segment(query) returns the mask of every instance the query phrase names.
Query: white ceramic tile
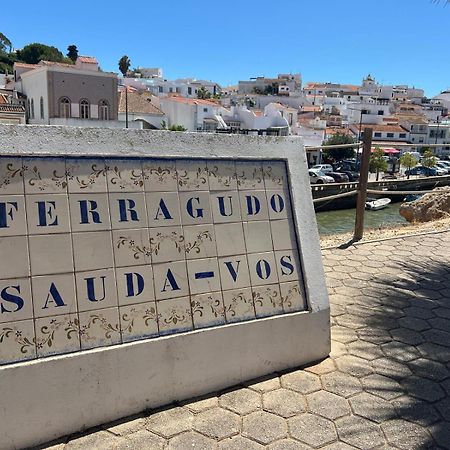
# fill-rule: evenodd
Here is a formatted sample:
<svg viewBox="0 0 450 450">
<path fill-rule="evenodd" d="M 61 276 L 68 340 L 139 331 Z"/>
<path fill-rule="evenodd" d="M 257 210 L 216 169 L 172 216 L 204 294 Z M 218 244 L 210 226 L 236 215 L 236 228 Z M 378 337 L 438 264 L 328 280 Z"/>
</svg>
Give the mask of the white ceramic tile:
<svg viewBox="0 0 450 450">
<path fill-rule="evenodd" d="M 128 229 L 123 230 L 112 230 L 113 248 L 116 267 L 120 267 L 147 264 L 151 262 L 151 253 L 149 233 L 149 229 L 138 229 L 134 230 Z"/>
<path fill-rule="evenodd" d="M 72 245 L 71 234 L 66 234 L 44 235 L 34 235 L 29 237 L 31 272 L 33 276 L 38 275 L 57 274 L 61 273 L 72 272 L 74 268 L 73 263 Z"/>
<path fill-rule="evenodd" d="M 175 160 L 154 159 L 143 159 L 142 164 L 144 176 L 144 183 L 145 191 L 151 192 L 172 191 L 177 191 L 177 177 L 175 164 Z"/>
<path fill-rule="evenodd" d="M 288 187 L 288 182 L 287 167 L 285 162 L 270 161 L 265 161 L 262 163 L 264 175 L 264 180 L 265 186 L 267 190 L 272 189 L 276 190 L 285 189 Z"/>
<path fill-rule="evenodd" d="M 0 238 L 0 279 L 12 278 L 28 276 L 30 274 L 28 254 L 28 244 L 26 236 L 15 236 L 11 237 L 4 237 Z"/>
<path fill-rule="evenodd" d="M 296 282 L 280 283 L 280 287 L 283 305 L 283 308 L 286 313 L 290 312 L 294 312 L 306 310 L 306 301 L 304 297 L 303 291 L 298 281 L 294 281 Z"/>
<path fill-rule="evenodd" d="M 71 194 L 69 198 L 69 203 L 71 222 L 71 227 L 72 231 L 94 231 L 107 230 L 111 228 L 108 201 L 108 194 L 88 193 L 82 194 Z"/>
<path fill-rule="evenodd" d="M 134 305 L 123 306 L 119 308 L 122 338 L 123 342 L 126 342 L 153 337 L 159 335 L 158 326 L 158 316 L 156 308 L 156 302 L 150 302 Z"/>
<path fill-rule="evenodd" d="M 225 308 L 226 319 L 227 323 L 231 323 L 255 319 L 256 318 L 253 300 L 252 290 L 249 288 L 225 291 L 223 293 L 223 297 Z"/>
<path fill-rule="evenodd" d="M 209 189 L 207 164 L 205 160 L 177 160 L 176 165 L 178 184 L 179 191 L 192 191 L 207 190 Z"/>
<path fill-rule="evenodd" d="M 111 192 L 143 192 L 144 180 L 141 163 L 140 159 L 112 159 L 107 161 L 106 159 L 108 191 Z"/>
<path fill-rule="evenodd" d="M 190 294 L 199 294 L 221 290 L 220 277 L 217 258 L 205 258 L 207 259 L 189 260 L 187 262 L 189 280 Z"/>
<path fill-rule="evenodd" d="M 184 260 L 185 256 L 184 244 L 185 242 L 182 227 L 176 226 L 178 227 L 170 227 L 152 228 L 149 230 L 150 236 L 150 245 L 153 263 L 159 263 L 164 262 Z"/>
<path fill-rule="evenodd" d="M 149 227 L 157 227 L 181 225 L 180 202 L 179 197 L 177 192 L 155 192 L 153 193 L 146 193 L 145 195 L 147 206 L 148 221 Z"/>
<path fill-rule="evenodd" d="M 49 194 L 39 195 L 27 195 L 26 200 L 28 228 L 29 234 L 42 234 L 65 233 L 70 232 L 70 221 L 69 214 L 68 199 L 66 194 Z"/>
<path fill-rule="evenodd" d="M 254 221 L 252 222 L 243 222 L 243 226 L 247 253 L 259 253 L 273 250 L 273 246 L 271 232 L 270 221 Z"/>
<path fill-rule="evenodd" d="M 253 299 L 257 318 L 270 316 L 284 313 L 283 312 L 282 301 L 278 284 L 271 285 L 263 286 L 253 288 Z"/>
<path fill-rule="evenodd" d="M 267 205 L 266 195 L 265 191 L 241 191 L 240 194 L 241 216 L 243 221 L 248 221 L 269 220 L 269 215 Z"/>
<path fill-rule="evenodd" d="M 187 226 L 183 227 L 184 237 L 184 245 L 187 259 L 194 259 L 217 256 L 216 241 L 214 230 L 214 226 L 211 223 L 206 225 L 201 225 Z"/>
<path fill-rule="evenodd" d="M 0 160 L 0 195 L 23 194 L 24 192 L 22 158 L 16 158 L 2 157 Z"/>
<path fill-rule="evenodd" d="M 75 271 L 84 271 L 101 269 L 113 267 L 114 263 L 112 245 L 112 237 L 110 231 L 94 231 L 96 232 L 72 233 L 73 242 Z"/>
<path fill-rule="evenodd" d="M 33 313 L 31 289 L 30 278 L 21 278 L 19 279 L 10 279 L 0 280 L 0 291 L 2 295 L 0 299 L 0 323 L 30 319 L 33 317 Z"/>
<path fill-rule="evenodd" d="M 66 158 L 66 166 L 68 186 L 68 191 L 71 193 L 94 192 L 103 193 L 107 192 L 106 173 L 106 168 L 105 161 L 100 158 L 93 159 L 87 158 L 82 158 L 78 159 L 74 158 Z"/>
<path fill-rule="evenodd" d="M 138 228 L 147 227 L 147 218 L 144 194 L 142 193 L 114 193 L 109 194 L 111 221 L 111 225 L 113 229 Z"/>
<path fill-rule="evenodd" d="M 241 221 L 241 211 L 238 191 L 229 191 L 211 192 L 210 199 L 214 223 L 218 223 L 237 222 Z"/>
<path fill-rule="evenodd" d="M 236 256 L 230 256 L 219 258 L 219 264 L 221 281 L 222 290 L 237 289 L 251 286 L 247 257 L 246 255 L 238 255 Z"/>
<path fill-rule="evenodd" d="M 159 319 L 159 329 L 160 335 L 190 331 L 193 327 L 192 317 L 189 297 L 182 297 L 180 298 L 170 299 L 157 302 L 157 308 Z"/>
<path fill-rule="evenodd" d="M 80 350 L 79 321 L 77 313 L 69 315 L 64 315 L 35 319 L 36 339 L 37 357 L 42 357 L 51 355 L 68 353 Z"/>
<path fill-rule="evenodd" d="M 58 315 L 65 315 L 77 312 L 77 303 L 75 287 L 75 282 L 74 273 L 66 274 L 47 276 L 32 277 L 33 306 L 34 312 L 34 317 L 44 317 Z"/>
<path fill-rule="evenodd" d="M 114 270 L 112 269 L 105 269 L 103 270 L 75 273 L 76 283 L 76 287 L 79 311 L 91 311 L 104 308 L 115 307 L 118 305 L 116 284 Z"/>
<path fill-rule="evenodd" d="M 119 320 L 119 312 L 118 308 L 109 308 L 101 310 L 79 313 L 81 345 L 82 350 L 98 347 L 106 346 L 121 343 L 121 338 Z"/>
<path fill-rule="evenodd" d="M 279 282 L 278 281 L 277 270 L 277 266 L 275 260 L 275 256 L 273 252 L 267 252 L 265 253 L 261 253 L 249 254 L 248 259 L 250 275 L 252 286 L 257 286 L 275 283 Z"/>
<path fill-rule="evenodd" d="M 0 324 L 0 365 L 10 363 L 32 359 L 36 357 L 36 349 L 34 341 L 34 324 L 32 320 L 27 320 L 23 321 Z"/>
<path fill-rule="evenodd" d="M 25 192 L 33 194 L 38 193 L 63 193 L 67 192 L 67 184 L 65 162 L 64 158 L 41 158 L 25 158 L 23 161 L 25 188 Z"/>
<path fill-rule="evenodd" d="M 199 191 L 197 192 L 179 192 L 182 223 L 184 225 L 194 225 L 198 224 L 213 223 L 210 204 L 210 192 Z"/>
<path fill-rule="evenodd" d="M 275 252 L 275 255 L 277 266 L 279 281 L 282 282 L 302 280 L 301 271 L 298 252 L 295 250 L 282 250 Z"/>
<path fill-rule="evenodd" d="M 235 162 L 231 161 L 218 161 L 208 160 L 207 162 L 209 177 L 209 186 L 211 191 L 237 190 L 237 182 Z"/>
<path fill-rule="evenodd" d="M 283 220 L 276 220 L 270 221 L 274 250 L 297 249 L 297 243 L 295 231 L 294 226 L 292 219 L 285 219 Z"/>
<path fill-rule="evenodd" d="M 246 249 L 242 223 L 234 223 L 218 224 L 214 225 L 216 240 L 217 251 L 219 256 L 235 255 L 245 253 Z"/>
<path fill-rule="evenodd" d="M 225 324 L 225 311 L 221 292 L 213 292 L 205 294 L 191 296 L 191 305 L 193 321 L 195 329 L 221 325 Z"/>
<path fill-rule="evenodd" d="M 262 165 L 260 162 L 242 161 L 236 161 L 236 170 L 238 187 L 240 190 L 255 189 L 264 189 L 264 178 L 263 174 Z"/>
<path fill-rule="evenodd" d="M 271 220 L 290 218 L 292 217 L 289 192 L 286 189 L 285 191 L 279 190 L 267 190 L 266 195 L 268 206 L 269 216 Z"/>
<path fill-rule="evenodd" d="M 157 300 L 161 300 L 186 296 L 189 294 L 189 288 L 185 260 L 175 262 L 156 264 L 153 265 L 155 292 L 155 296 Z"/>
<path fill-rule="evenodd" d="M 27 228 L 25 206 L 25 195 L 4 195 L 0 197 L 0 237 L 7 236 L 27 235 Z"/>
<path fill-rule="evenodd" d="M 116 275 L 118 295 L 118 301 L 120 306 L 146 302 L 155 300 L 152 265 L 146 265 L 144 266 L 134 266 L 130 267 L 116 268 Z"/>
</svg>

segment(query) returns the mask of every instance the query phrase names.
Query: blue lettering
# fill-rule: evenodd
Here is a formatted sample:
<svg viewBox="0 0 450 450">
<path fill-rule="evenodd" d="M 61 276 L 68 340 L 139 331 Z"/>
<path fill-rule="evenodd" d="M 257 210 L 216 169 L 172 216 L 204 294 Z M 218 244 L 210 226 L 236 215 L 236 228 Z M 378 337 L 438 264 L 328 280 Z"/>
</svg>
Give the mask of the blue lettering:
<svg viewBox="0 0 450 450">
<path fill-rule="evenodd" d="M 130 199 L 120 199 L 118 200 L 119 204 L 119 208 L 120 222 L 128 222 L 128 216 L 127 212 L 131 213 L 130 214 L 130 220 L 133 221 L 139 221 L 138 215 L 137 212 L 132 208 L 135 208 L 136 204 L 134 200 Z M 127 201 L 128 203 L 128 208 L 127 210 L 126 203 Z"/>
<path fill-rule="evenodd" d="M 234 282 L 236 282 L 236 278 L 237 279 L 240 262 L 240 261 L 241 260 L 237 261 L 236 269 L 234 268 L 232 263 L 231 261 L 225 262 L 224 262 Z"/>
<path fill-rule="evenodd" d="M 281 271 L 283 275 L 291 275 L 294 271 L 294 265 L 290 262 L 292 261 L 290 256 L 284 256 L 280 258 L 280 263 L 282 267 Z M 288 271 L 289 272 L 285 272 L 284 269 L 287 269 Z"/>
<path fill-rule="evenodd" d="M 132 297 L 140 295 L 143 292 L 144 288 L 144 278 L 138 273 L 125 273 L 127 288 L 127 297 Z M 135 291 L 135 287 L 134 278 L 136 278 L 137 284 L 137 288 Z"/>
<path fill-rule="evenodd" d="M 40 201 L 36 203 L 38 207 L 38 215 L 39 221 L 38 226 L 44 227 L 47 226 L 54 226 L 58 225 L 58 219 L 56 215 L 55 217 L 53 213 L 56 206 L 55 201 L 44 202 L 46 201 Z M 47 217 L 54 222 L 51 223 L 47 223 Z M 46 204 L 48 206 L 48 210 L 47 208 Z"/>
<path fill-rule="evenodd" d="M 171 286 L 172 290 L 181 290 L 176 282 L 175 278 L 170 269 L 168 269 L 165 282 L 164 283 L 163 290 L 162 288 L 161 292 L 165 292 L 169 284 Z"/>
<path fill-rule="evenodd" d="M 258 198 L 252 195 L 247 195 L 246 197 L 247 209 L 248 215 L 257 215 L 260 211 L 261 207 L 260 202 Z"/>
<path fill-rule="evenodd" d="M 194 197 L 196 198 L 190 198 L 187 202 L 186 206 L 188 214 L 193 218 L 202 218 L 203 216 L 203 209 L 201 208 L 197 208 L 195 211 L 195 216 L 194 213 L 193 202 L 195 199 L 199 205 L 200 202 L 198 197 Z"/>
<path fill-rule="evenodd" d="M 20 286 L 18 285 L 16 286 L 9 286 L 4 288 L 0 293 L 0 298 L 7 302 L 12 303 L 17 306 L 15 310 L 9 310 L 5 308 L 1 303 L 0 306 L 0 313 L 7 313 L 16 312 L 22 309 L 24 305 L 24 301 L 21 297 L 8 292 L 8 288 L 14 289 L 20 295 Z"/>
<path fill-rule="evenodd" d="M 273 211 L 279 213 L 283 211 L 284 209 L 285 204 L 284 200 L 282 196 L 278 194 L 273 194 L 270 200 L 271 209 L 272 207 Z"/>
<path fill-rule="evenodd" d="M 49 291 L 45 304 L 42 309 L 47 309 L 48 307 L 49 301 L 55 303 L 56 307 L 65 306 L 66 306 L 58 290 L 53 282 L 52 281 Z"/>
<path fill-rule="evenodd" d="M 225 217 L 230 216 L 233 214 L 232 197 L 233 196 L 229 196 L 227 197 L 229 200 L 229 213 L 227 214 L 225 209 L 224 198 L 225 197 L 217 197 L 217 198 L 219 205 L 219 211 L 221 215 Z"/>
<path fill-rule="evenodd" d="M 259 260 L 256 265 L 256 272 L 260 279 L 264 279 L 264 280 L 268 279 L 271 273 L 271 268 L 269 263 L 265 260 Z"/>
<path fill-rule="evenodd" d="M 154 220 L 159 220 L 159 216 L 161 213 L 164 217 L 164 220 L 171 219 L 173 219 L 172 218 L 166 205 L 163 199 L 160 199 L 159 206 L 155 217 Z"/>
<path fill-rule="evenodd" d="M 103 297 L 101 298 L 96 298 L 95 289 L 95 277 L 89 278 L 85 278 L 85 280 L 87 284 L 87 295 L 89 300 L 93 302 L 101 301 L 105 299 L 106 294 L 105 289 L 105 276 L 99 277 L 102 281 Z"/>
<path fill-rule="evenodd" d="M 96 210 L 98 205 L 96 201 L 92 200 L 79 200 L 81 221 L 80 224 L 90 224 L 89 218 L 89 214 L 91 214 L 93 224 L 94 223 L 102 223 L 99 214 Z M 89 201 L 89 207 L 87 206 Z"/>
<path fill-rule="evenodd" d="M 0 202 L 0 228 L 8 228 L 8 215 L 12 221 L 13 219 L 13 207 L 17 212 L 18 210 L 18 206 L 17 202 Z M 11 208 L 7 212 L 7 206 L 8 204 Z"/>
</svg>

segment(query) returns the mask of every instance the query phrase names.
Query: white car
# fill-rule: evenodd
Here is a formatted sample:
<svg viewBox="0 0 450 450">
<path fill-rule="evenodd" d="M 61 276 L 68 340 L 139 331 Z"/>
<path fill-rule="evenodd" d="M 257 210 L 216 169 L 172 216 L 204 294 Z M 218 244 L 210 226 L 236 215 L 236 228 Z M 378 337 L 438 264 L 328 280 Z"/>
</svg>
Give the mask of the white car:
<svg viewBox="0 0 450 450">
<path fill-rule="evenodd" d="M 333 183 L 335 182 L 333 178 L 324 174 L 324 173 L 319 170 L 312 168 L 308 170 L 310 182 L 312 184 L 316 184 Z"/>
<path fill-rule="evenodd" d="M 439 161 L 437 162 L 436 163 L 436 168 L 442 169 L 445 170 L 446 174 L 449 174 L 450 172 L 450 164 L 447 163 L 449 162 Z"/>
<path fill-rule="evenodd" d="M 312 167 L 312 169 L 321 171 L 321 172 L 325 174 L 329 172 L 333 172 L 334 170 L 332 165 L 328 164 L 320 164 Z"/>
</svg>

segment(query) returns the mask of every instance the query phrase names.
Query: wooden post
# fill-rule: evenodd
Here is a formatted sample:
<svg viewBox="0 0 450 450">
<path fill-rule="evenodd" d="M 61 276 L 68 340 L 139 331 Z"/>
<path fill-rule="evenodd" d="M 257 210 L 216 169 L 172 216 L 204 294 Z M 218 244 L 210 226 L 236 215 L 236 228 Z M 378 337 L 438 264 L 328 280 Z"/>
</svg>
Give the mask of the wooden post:
<svg viewBox="0 0 450 450">
<path fill-rule="evenodd" d="M 364 228 L 364 219 L 365 205 L 367 194 L 368 176 L 372 142 L 372 128 L 365 128 L 364 131 L 363 146 L 363 150 L 361 158 L 360 174 L 356 211 L 355 227 L 353 241 L 357 241 L 362 240 Z"/>
</svg>

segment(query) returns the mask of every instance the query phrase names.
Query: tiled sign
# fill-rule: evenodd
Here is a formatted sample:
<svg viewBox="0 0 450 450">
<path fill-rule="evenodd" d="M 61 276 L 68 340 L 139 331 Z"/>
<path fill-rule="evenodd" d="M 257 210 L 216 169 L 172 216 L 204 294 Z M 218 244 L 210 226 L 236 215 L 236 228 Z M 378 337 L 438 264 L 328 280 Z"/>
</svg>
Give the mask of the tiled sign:
<svg viewBox="0 0 450 450">
<path fill-rule="evenodd" d="M 0 364 L 59 354 L 182 332 L 304 310 L 306 306 L 299 255 L 291 210 L 285 163 L 248 161 L 127 159 L 21 158 L 0 158 Z"/>
</svg>

